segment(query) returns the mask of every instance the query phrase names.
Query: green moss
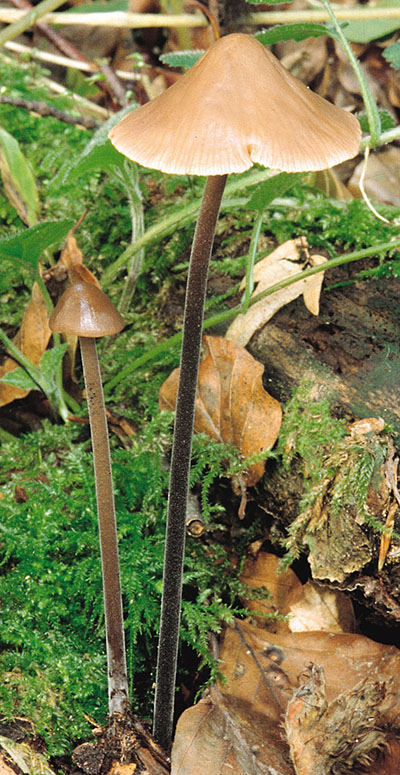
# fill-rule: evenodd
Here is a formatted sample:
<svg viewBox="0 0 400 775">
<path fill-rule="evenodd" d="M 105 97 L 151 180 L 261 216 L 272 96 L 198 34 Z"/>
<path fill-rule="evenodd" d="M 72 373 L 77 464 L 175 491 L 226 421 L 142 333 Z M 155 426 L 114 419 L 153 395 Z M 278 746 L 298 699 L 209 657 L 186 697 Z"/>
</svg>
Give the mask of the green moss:
<svg viewBox="0 0 400 775">
<path fill-rule="evenodd" d="M 63 754 L 77 741 L 90 735 L 89 716 L 101 725 L 107 715 L 107 699 L 102 586 L 92 462 L 86 431 L 79 426 L 54 427 L 46 421 L 41 430 L 2 447 L 0 467 L 1 496 L 0 507 L 0 598 L 3 604 L 0 625 L 0 699 L 3 717 L 23 716 L 33 721 L 34 731 L 44 737 L 50 754 Z M 150 423 L 145 423 L 130 449 L 113 449 L 113 462 L 125 622 L 132 707 L 140 716 L 150 716 L 159 618 L 168 476 L 168 452 L 171 441 L 171 414 L 158 412 Z M 208 653 L 208 631 L 219 632 L 223 624 L 242 611 L 234 605 L 238 593 L 244 589 L 225 549 L 206 538 L 201 541 L 188 537 L 185 567 L 182 636 L 208 667 L 209 675 L 215 678 L 219 665 Z M 230 451 L 199 436 L 195 439 L 192 484 L 203 491 L 204 518 L 209 520 L 217 515 L 205 498 L 211 483 L 222 470 Z"/>
</svg>

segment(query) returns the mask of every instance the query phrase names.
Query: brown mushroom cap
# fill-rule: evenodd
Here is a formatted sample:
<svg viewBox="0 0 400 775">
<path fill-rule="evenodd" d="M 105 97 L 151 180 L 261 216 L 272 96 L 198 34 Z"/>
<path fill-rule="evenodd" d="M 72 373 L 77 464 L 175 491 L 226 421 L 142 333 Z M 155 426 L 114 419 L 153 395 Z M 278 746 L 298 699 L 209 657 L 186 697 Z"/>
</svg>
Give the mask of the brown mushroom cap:
<svg viewBox="0 0 400 775">
<path fill-rule="evenodd" d="M 219 175 L 247 170 L 255 163 L 276 169 L 293 172 L 326 169 L 356 155 L 359 149 L 361 134 L 359 123 L 353 115 L 329 103 L 292 76 L 260 42 L 246 34 L 234 33 L 216 41 L 193 67 L 163 94 L 123 118 L 110 132 L 109 137 L 119 151 L 140 164 L 169 173 L 207 175 Z"/>
<path fill-rule="evenodd" d="M 66 290 L 59 300 L 49 320 L 49 327 L 54 332 L 94 338 L 118 333 L 126 326 L 123 318 L 105 294 L 95 285 L 82 281 L 74 284 Z"/>
</svg>

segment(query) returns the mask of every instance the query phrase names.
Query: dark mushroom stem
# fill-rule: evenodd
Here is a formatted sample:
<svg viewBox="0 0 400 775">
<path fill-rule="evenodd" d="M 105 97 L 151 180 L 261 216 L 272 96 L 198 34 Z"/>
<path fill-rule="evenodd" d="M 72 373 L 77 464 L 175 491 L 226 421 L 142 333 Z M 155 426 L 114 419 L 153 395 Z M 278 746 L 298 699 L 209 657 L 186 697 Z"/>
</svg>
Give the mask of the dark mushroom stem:
<svg viewBox="0 0 400 775">
<path fill-rule="evenodd" d="M 174 703 L 182 592 L 182 581 L 185 545 L 185 523 L 194 420 L 195 400 L 201 347 L 202 329 L 209 263 L 217 220 L 227 175 L 207 177 L 192 247 L 187 284 L 179 380 L 171 464 L 164 562 L 163 586 L 157 668 L 153 732 L 154 739 L 168 751 L 172 738 Z"/>
<path fill-rule="evenodd" d="M 91 430 L 101 555 L 105 617 L 108 678 L 109 712 L 110 718 L 116 713 L 124 714 L 128 709 L 128 689 L 119 564 L 116 523 L 109 442 L 103 392 L 95 338 L 80 336 L 79 338 L 86 390 Z"/>
</svg>

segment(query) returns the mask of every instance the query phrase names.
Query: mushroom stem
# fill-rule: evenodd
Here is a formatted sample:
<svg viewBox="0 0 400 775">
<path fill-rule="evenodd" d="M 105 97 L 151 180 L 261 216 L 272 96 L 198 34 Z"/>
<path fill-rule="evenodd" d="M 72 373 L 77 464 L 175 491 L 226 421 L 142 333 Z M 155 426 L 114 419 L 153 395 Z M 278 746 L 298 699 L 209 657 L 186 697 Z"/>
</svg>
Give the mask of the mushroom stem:
<svg viewBox="0 0 400 775">
<path fill-rule="evenodd" d="M 109 712 L 110 718 L 116 713 L 125 713 L 128 708 L 128 688 L 119 565 L 116 522 L 108 432 L 100 371 L 95 338 L 79 336 L 91 430 L 101 555 L 105 618 L 108 678 Z"/>
<path fill-rule="evenodd" d="M 209 262 L 214 238 L 215 229 L 227 175 L 207 177 L 192 247 L 187 284 L 180 369 L 171 463 L 163 579 L 163 586 L 157 668 L 153 732 L 154 738 L 167 750 L 170 746 L 172 737 L 175 687 L 180 620 L 185 539 L 185 525 L 196 393 L 201 346 L 202 328 Z"/>
</svg>

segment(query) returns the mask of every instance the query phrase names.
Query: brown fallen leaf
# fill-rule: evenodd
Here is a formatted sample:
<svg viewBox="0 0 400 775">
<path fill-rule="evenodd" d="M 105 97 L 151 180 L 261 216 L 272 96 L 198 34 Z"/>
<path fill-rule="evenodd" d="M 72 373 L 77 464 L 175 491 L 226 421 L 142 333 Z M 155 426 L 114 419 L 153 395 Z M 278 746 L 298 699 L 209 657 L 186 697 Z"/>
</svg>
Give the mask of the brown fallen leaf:
<svg viewBox="0 0 400 775">
<path fill-rule="evenodd" d="M 342 591 L 317 584 L 309 580 L 302 587 L 301 594 L 298 600 L 289 605 L 288 629 L 292 632 L 315 631 L 323 631 L 335 633 L 346 632 L 353 632 L 355 627 L 354 611 L 350 597 L 346 596 Z"/>
<path fill-rule="evenodd" d="M 395 147 L 382 150 L 379 154 L 370 154 L 364 181 L 364 187 L 367 194 L 374 202 L 381 202 L 398 206 L 400 203 L 400 190 L 399 186 L 400 164 L 400 149 Z M 362 161 L 356 167 L 348 184 L 349 189 L 354 197 L 361 197 L 360 182 L 364 166 L 364 161 Z"/>
<path fill-rule="evenodd" d="M 287 616 L 296 602 L 300 600 L 302 596 L 303 586 L 291 568 L 279 572 L 280 559 L 275 555 L 265 552 L 259 552 L 256 557 L 246 558 L 240 578 L 241 582 L 254 589 L 264 588 L 268 590 L 270 597 L 263 599 L 242 598 L 243 605 L 252 613 L 251 617 L 260 627 L 264 627 L 271 632 L 289 632 L 290 626 L 288 619 L 276 618 L 266 618 L 253 613 L 258 612 L 269 616 L 276 614 Z"/>
<path fill-rule="evenodd" d="M 324 273 L 320 272 L 308 278 L 300 279 L 292 285 L 281 289 L 250 306 L 245 314 L 239 314 L 230 326 L 226 334 L 227 339 L 236 341 L 245 346 L 257 330 L 268 322 L 277 311 L 302 294 L 307 307 L 311 313 L 317 315 L 319 311 L 319 299 Z M 307 242 L 304 236 L 296 239 L 287 241 L 255 265 L 253 277 L 256 288 L 252 295 L 255 296 L 279 282 L 297 274 L 305 268 L 322 264 L 327 260 L 324 256 L 316 255 L 309 255 Z M 245 288 L 245 279 L 241 284 L 241 289 Z"/>
<path fill-rule="evenodd" d="M 282 416 L 280 404 L 265 391 L 262 384 L 263 365 L 257 361 L 238 343 L 219 337 L 203 336 L 203 354 L 200 365 L 195 410 L 195 421 L 194 428 L 197 433 L 205 433 L 215 440 L 233 445 L 239 450 L 244 458 L 272 447 L 278 436 Z M 175 410 L 179 373 L 179 369 L 175 369 L 160 388 L 159 401 L 160 409 Z M 242 492 L 248 486 L 252 486 L 263 476 L 266 461 L 261 461 L 252 465 L 242 477 Z"/>
<path fill-rule="evenodd" d="M 90 283 L 100 287 L 100 285 L 94 274 L 83 264 L 83 256 L 77 245 L 75 237 L 69 235 L 66 240 L 61 253 L 58 264 L 62 264 L 66 267 L 70 284 L 81 281 Z"/>
<path fill-rule="evenodd" d="M 13 341 L 18 348 L 34 365 L 38 366 L 50 340 L 51 334 L 48 324 L 48 314 L 46 304 L 39 286 L 34 283 L 30 300 L 23 315 L 21 326 Z M 0 407 L 18 399 L 25 397 L 30 391 L 0 382 Z M 6 357 L 0 367 L 0 378 L 20 367 L 12 358 Z"/>
<path fill-rule="evenodd" d="M 287 712 L 295 725 L 296 713 L 307 735 L 310 722 L 314 722 L 314 735 L 323 734 L 327 725 L 318 727 L 318 720 L 327 708 L 329 722 L 337 717 L 337 707 L 357 717 L 357 710 L 354 706 L 354 696 L 362 700 L 362 687 L 368 695 L 373 692 L 379 708 L 372 722 L 379 724 L 379 735 L 384 738 L 383 759 L 386 754 L 386 742 L 390 748 L 390 755 L 394 754 L 396 767 L 400 767 L 399 751 L 390 744 L 398 736 L 400 725 L 397 707 L 400 688 L 400 653 L 395 647 L 379 644 L 360 635 L 319 632 L 285 633 L 274 634 L 245 622 L 236 622 L 234 627 L 226 629 L 219 657 L 221 671 L 226 679 L 195 707 L 185 711 L 179 719 L 171 757 L 171 775 L 203 775 L 208 772 L 218 775 L 248 775 L 254 773 L 281 775 L 293 775 L 296 771 L 290 759 L 289 740 L 292 748 L 292 755 L 296 754 L 302 730 L 297 728 L 297 741 L 290 732 L 288 741 L 283 734 L 282 722 Z M 304 679 L 299 678 L 310 663 L 324 672 L 325 689 L 308 696 Z M 353 775 L 361 770 L 343 767 L 335 771 L 332 755 L 338 748 L 325 750 L 326 769 L 319 771 L 313 768 L 297 770 L 297 775 L 326 775 L 337 772 L 341 775 Z M 352 763 L 357 762 L 357 738 L 348 739 L 348 724 L 344 723 L 336 731 L 336 741 L 339 747 L 343 743 Z M 375 739 L 364 737 L 360 751 L 364 761 L 376 752 Z M 376 765 L 364 770 L 365 775 L 377 775 L 381 772 Z M 295 703 L 296 699 L 301 702 L 305 717 L 304 721 Z M 400 770 L 393 768 L 392 775 Z"/>
<path fill-rule="evenodd" d="M 280 567 L 281 560 L 275 555 L 260 551 L 256 557 L 247 557 L 240 578 L 243 583 L 252 588 L 263 588 L 269 591 L 269 597 L 264 599 L 254 599 L 242 598 L 242 603 L 251 613 L 251 620 L 273 633 L 313 631 L 342 632 L 354 632 L 354 614 L 351 600 L 344 592 L 309 581 L 303 585 L 291 568 L 283 570 Z M 267 618 L 254 614 L 279 614 L 287 618 Z"/>
</svg>

